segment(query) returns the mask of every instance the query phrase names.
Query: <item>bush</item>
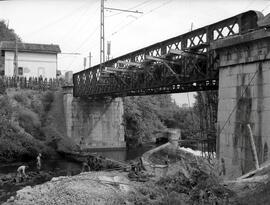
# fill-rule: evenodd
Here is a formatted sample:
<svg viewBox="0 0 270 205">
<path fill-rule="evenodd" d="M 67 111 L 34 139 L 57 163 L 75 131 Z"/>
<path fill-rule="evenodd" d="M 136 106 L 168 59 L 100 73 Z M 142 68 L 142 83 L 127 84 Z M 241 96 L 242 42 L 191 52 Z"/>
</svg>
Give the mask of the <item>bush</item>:
<svg viewBox="0 0 270 205">
<path fill-rule="evenodd" d="M 41 119 L 44 114 L 44 108 L 42 102 L 38 99 L 33 98 L 31 101 L 30 105 L 30 109 L 34 112 L 38 114 L 40 117 Z"/>
<path fill-rule="evenodd" d="M 0 96 L 0 120 L 11 120 L 12 113 L 13 111 L 10 100 L 9 100 L 8 96 Z"/>
<path fill-rule="evenodd" d="M 14 94 L 13 98 L 19 103 L 23 105 L 27 105 L 27 101 L 28 101 L 27 97 L 22 93 L 18 93 Z"/>
<path fill-rule="evenodd" d="M 38 115 L 32 111 L 26 108 L 20 108 L 18 112 L 18 118 L 19 124 L 24 130 L 37 138 L 39 138 L 41 123 Z"/>
<path fill-rule="evenodd" d="M 51 91 L 45 91 L 47 92 L 43 95 L 42 100 L 42 102 L 44 107 L 44 111 L 47 112 L 50 110 L 52 102 L 54 101 L 54 93 Z"/>
<path fill-rule="evenodd" d="M 4 122 L 6 123 L 6 127 L 1 134 L 0 139 L 0 160 L 3 161 L 11 161 L 16 160 L 18 161 L 23 160 L 27 160 L 32 159 L 36 157 L 37 153 L 41 152 L 44 153 L 48 153 L 50 150 L 42 143 L 38 140 L 35 139 L 30 135 L 21 131 L 9 122 Z"/>
<path fill-rule="evenodd" d="M 2 78 L 1 77 L 0 75 L 0 95 L 4 95 L 6 92 L 5 84 Z"/>
</svg>

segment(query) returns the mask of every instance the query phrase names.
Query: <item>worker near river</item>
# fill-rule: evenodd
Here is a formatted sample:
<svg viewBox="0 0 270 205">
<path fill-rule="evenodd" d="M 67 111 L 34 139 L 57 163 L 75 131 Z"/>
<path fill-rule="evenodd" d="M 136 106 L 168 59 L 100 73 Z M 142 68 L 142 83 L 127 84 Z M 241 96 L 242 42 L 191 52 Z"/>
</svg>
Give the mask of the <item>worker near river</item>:
<svg viewBox="0 0 270 205">
<path fill-rule="evenodd" d="M 25 170 L 29 167 L 26 165 L 20 165 L 22 166 L 18 167 L 17 172 L 19 179 L 23 179 L 25 177 L 26 179 L 27 176 L 25 172 Z"/>
<path fill-rule="evenodd" d="M 40 170 L 41 168 L 41 156 L 42 156 L 40 152 L 37 157 L 37 162 L 36 166 L 37 164 L 37 169 Z"/>
</svg>

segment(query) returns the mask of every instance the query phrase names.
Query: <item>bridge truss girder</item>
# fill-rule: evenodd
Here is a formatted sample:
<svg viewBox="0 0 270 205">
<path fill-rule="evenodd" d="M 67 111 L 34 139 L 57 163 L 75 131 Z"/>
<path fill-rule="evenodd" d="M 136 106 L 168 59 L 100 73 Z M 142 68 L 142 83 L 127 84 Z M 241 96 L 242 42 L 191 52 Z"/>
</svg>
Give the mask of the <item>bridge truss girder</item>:
<svg viewBox="0 0 270 205">
<path fill-rule="evenodd" d="M 171 93 L 176 93 L 207 90 L 214 90 L 218 89 L 218 56 L 215 55 L 215 51 L 209 50 L 210 42 L 223 38 L 244 33 L 258 28 L 257 21 L 263 14 L 253 11 L 249 11 L 216 23 L 158 43 L 114 59 L 105 62 L 102 66 L 98 65 L 77 73 L 73 75 L 74 89 L 73 93 L 75 97 L 85 97 L 89 98 L 104 97 L 109 97 Z"/>
</svg>

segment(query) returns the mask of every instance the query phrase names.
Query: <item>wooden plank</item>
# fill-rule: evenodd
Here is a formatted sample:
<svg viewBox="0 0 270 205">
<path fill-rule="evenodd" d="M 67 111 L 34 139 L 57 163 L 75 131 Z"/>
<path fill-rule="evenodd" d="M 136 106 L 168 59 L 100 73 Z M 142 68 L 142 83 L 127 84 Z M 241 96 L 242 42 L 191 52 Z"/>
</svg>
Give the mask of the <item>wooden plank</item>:
<svg viewBox="0 0 270 205">
<path fill-rule="evenodd" d="M 164 62 L 172 64 L 181 65 L 181 63 L 176 61 L 166 59 L 165 57 L 158 57 L 146 55 L 145 58 L 146 56 L 146 61 L 150 62 L 153 61 L 163 62 L 164 64 Z"/>
<path fill-rule="evenodd" d="M 250 178 L 245 178 L 241 179 L 233 180 L 224 181 L 223 184 L 228 185 L 228 184 L 232 184 L 237 183 L 235 184 L 246 183 L 267 183 L 268 181 L 268 177 L 269 179 L 268 175 L 263 175 L 261 176 L 254 176 Z"/>
<path fill-rule="evenodd" d="M 115 72 L 111 70 L 104 70 L 100 73 L 109 73 L 114 74 Z"/>
<path fill-rule="evenodd" d="M 269 172 L 270 168 L 270 163 L 268 162 L 267 162 L 264 164 L 258 169 L 251 171 L 237 178 L 237 180 L 238 180 L 250 177 L 251 176 L 262 173 L 263 172 L 267 172 L 265 171 Z"/>
<path fill-rule="evenodd" d="M 142 71 L 136 70 L 122 69 L 117 68 L 113 68 L 107 67 L 107 71 L 111 72 L 109 71 L 116 72 L 140 72 Z"/>
<path fill-rule="evenodd" d="M 254 139 L 250 125 L 251 124 L 247 124 L 247 126 L 249 133 L 250 140 L 252 149 L 253 157 L 254 157 L 255 165 L 256 169 L 259 169 L 259 165 L 257 153 L 255 144 Z"/>
<path fill-rule="evenodd" d="M 171 54 L 185 56 L 191 56 L 193 55 L 197 57 L 198 58 L 204 59 L 206 56 L 204 54 L 194 53 L 186 51 L 174 49 L 170 49 L 169 52 L 169 54 Z"/>
<path fill-rule="evenodd" d="M 117 63 L 126 64 L 124 65 L 133 66 L 140 67 L 141 65 L 141 63 L 134 62 L 130 62 L 118 60 Z"/>
<path fill-rule="evenodd" d="M 160 62 L 164 62 L 167 60 L 159 57 L 156 57 L 147 55 L 144 57 L 148 60 L 156 61 Z"/>
</svg>

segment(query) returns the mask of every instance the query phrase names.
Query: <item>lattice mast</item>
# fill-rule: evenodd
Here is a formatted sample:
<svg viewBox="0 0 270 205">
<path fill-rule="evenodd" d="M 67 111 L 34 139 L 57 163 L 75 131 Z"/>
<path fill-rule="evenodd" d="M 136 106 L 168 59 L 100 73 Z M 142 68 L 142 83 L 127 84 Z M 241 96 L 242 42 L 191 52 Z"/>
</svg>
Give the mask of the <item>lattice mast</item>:
<svg viewBox="0 0 270 205">
<path fill-rule="evenodd" d="M 100 69 L 101 69 L 105 60 L 105 39 L 104 22 L 104 0 L 101 0 L 101 4 L 100 21 Z"/>
</svg>

